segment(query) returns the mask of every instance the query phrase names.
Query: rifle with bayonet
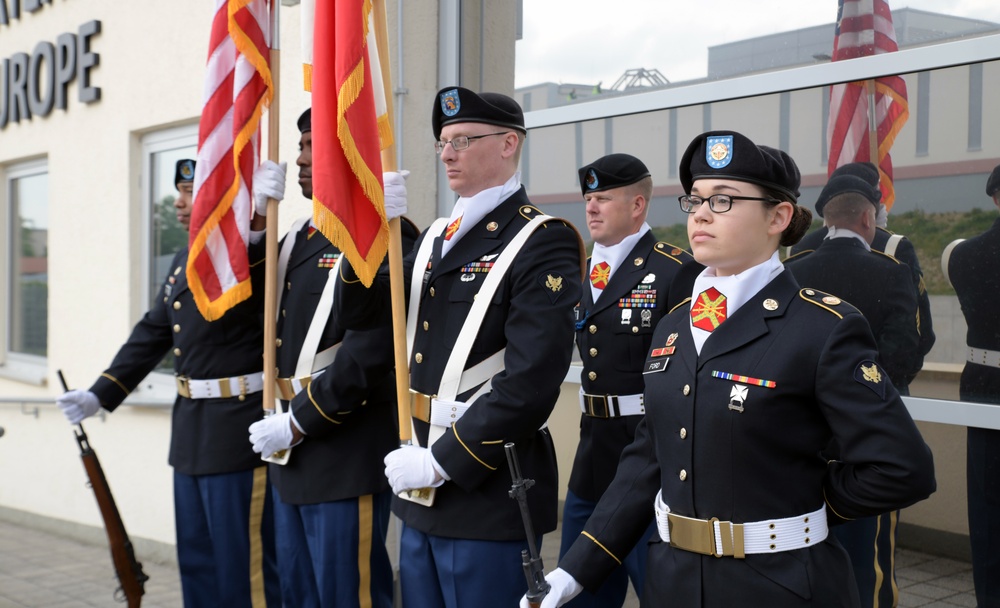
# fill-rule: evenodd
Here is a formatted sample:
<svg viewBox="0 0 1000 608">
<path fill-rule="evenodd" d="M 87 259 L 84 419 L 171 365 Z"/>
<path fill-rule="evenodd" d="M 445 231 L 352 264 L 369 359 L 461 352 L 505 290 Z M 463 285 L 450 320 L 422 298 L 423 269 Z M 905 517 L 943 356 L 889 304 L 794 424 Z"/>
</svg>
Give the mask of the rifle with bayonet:
<svg viewBox="0 0 1000 608">
<path fill-rule="evenodd" d="M 100 463 L 96 454 L 90 445 L 82 424 L 78 423 L 74 433 L 81 451 L 81 456 L 89 481 L 89 485 L 93 490 L 103 519 L 109 542 L 112 559 L 119 585 L 114 594 L 116 601 L 127 602 L 128 608 L 139 608 L 144 591 L 144 584 L 149 578 L 142 569 L 142 564 L 136 560 L 133 547 L 127 533 Z M 65 392 L 69 390 L 60 369 L 57 373 Z"/>
<path fill-rule="evenodd" d="M 514 443 L 508 442 L 504 447 L 512 479 L 512 485 L 509 496 L 517 501 L 520 509 L 525 529 L 528 549 L 521 552 L 523 570 L 527 581 L 528 589 L 526 596 L 531 607 L 538 608 L 550 589 L 549 583 L 545 580 L 543 564 L 536 546 L 536 539 L 526 498 L 527 492 L 536 482 L 532 479 L 525 479 L 522 475 L 519 462 Z"/>
</svg>

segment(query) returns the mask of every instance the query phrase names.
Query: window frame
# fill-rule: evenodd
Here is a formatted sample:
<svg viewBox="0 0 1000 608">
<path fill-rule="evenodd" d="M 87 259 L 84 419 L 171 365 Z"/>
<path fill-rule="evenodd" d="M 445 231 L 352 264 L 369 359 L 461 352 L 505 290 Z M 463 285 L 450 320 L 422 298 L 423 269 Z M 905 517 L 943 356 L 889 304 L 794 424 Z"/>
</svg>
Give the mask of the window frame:
<svg viewBox="0 0 1000 608">
<path fill-rule="evenodd" d="M 48 158 L 40 158 L 8 164 L 3 169 L 3 197 L 0 206 L 5 225 L 4 232 L 6 244 L 0 252 L 0 280 L 5 293 L 0 304 L 0 310 L 3 314 L 3 322 L 0 330 L 0 377 L 44 387 L 47 381 L 48 357 L 12 351 L 9 341 L 12 333 L 13 313 L 11 308 L 10 295 L 13 291 L 10 287 L 11 281 L 16 278 L 11 267 L 15 258 L 13 250 L 14 240 L 11 235 L 14 224 L 12 216 L 13 208 L 13 184 L 16 180 L 41 175 L 50 176 Z M 46 334 L 46 352 L 48 345 L 48 334 Z M 51 207 L 46 210 L 51 213 Z M 45 202 L 49 206 L 50 200 Z"/>
</svg>

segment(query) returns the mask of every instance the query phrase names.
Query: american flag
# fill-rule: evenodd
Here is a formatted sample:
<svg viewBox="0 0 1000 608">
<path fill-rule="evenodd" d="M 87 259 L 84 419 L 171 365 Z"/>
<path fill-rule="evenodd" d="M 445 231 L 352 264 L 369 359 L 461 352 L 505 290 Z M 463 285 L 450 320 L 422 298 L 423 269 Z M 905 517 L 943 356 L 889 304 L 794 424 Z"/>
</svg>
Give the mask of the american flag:
<svg viewBox="0 0 1000 608">
<path fill-rule="evenodd" d="M 388 226 L 385 218 L 381 150 L 393 144 L 375 32 L 374 6 L 379 0 L 343 0 L 320 2 L 306 0 L 303 4 L 303 27 L 312 30 L 312 36 L 303 35 L 303 41 L 312 41 L 312 48 L 304 51 L 306 61 L 313 60 L 305 73 L 312 92 L 312 127 L 314 220 L 318 229 L 342 251 L 363 283 L 370 285 L 388 249 Z"/>
<path fill-rule="evenodd" d="M 271 100 L 273 87 L 269 63 L 269 4 L 267 0 L 216 0 L 216 10 L 211 29 L 199 138 L 190 233 L 187 278 L 199 310 L 207 320 L 216 320 L 236 304 L 248 298 L 251 293 L 250 273 L 247 248 L 253 206 L 251 196 L 253 171 L 259 165 L 259 128 L 262 112 Z"/>
<path fill-rule="evenodd" d="M 869 132 L 869 98 L 866 81 L 839 84 L 832 87 L 830 97 L 828 175 L 840 166 L 852 162 L 873 161 L 880 169 L 882 201 L 890 210 L 895 198 L 892 180 L 892 164 L 889 152 L 896 136 L 908 118 L 906 82 L 899 75 L 874 79 L 874 113 L 877 137 L 877 161 L 871 158 Z M 836 61 L 899 50 L 887 0 L 839 0 L 837 21 L 832 60 Z"/>
</svg>

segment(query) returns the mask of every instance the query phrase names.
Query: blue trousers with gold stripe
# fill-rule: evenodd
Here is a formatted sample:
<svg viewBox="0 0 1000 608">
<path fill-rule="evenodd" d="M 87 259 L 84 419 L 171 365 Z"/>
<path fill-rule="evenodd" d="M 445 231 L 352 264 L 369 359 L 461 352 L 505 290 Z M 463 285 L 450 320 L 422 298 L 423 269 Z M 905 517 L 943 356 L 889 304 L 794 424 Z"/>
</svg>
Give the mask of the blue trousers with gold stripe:
<svg viewBox="0 0 1000 608">
<path fill-rule="evenodd" d="M 393 575 L 386 547 L 386 540 L 391 500 L 390 492 L 310 505 L 291 505 L 281 501 L 279 493 L 274 489 L 275 515 L 279 570 L 285 606 L 299 608 L 391 608 L 393 600 Z"/>
<path fill-rule="evenodd" d="M 899 599 L 899 590 L 895 579 L 894 564 L 894 555 L 898 517 L 898 510 L 882 515 L 858 519 L 831 528 L 831 532 L 848 552 L 854 572 L 862 608 L 889 608 L 897 606 Z"/>
<path fill-rule="evenodd" d="M 426 534 L 403 523 L 400 543 L 400 573 L 402 605 L 406 608 L 510 608 L 518 606 L 519 600 L 527 591 L 527 583 L 522 566 L 521 551 L 528 548 L 526 541 L 491 541 L 450 538 Z M 542 540 L 539 536 L 536 546 L 540 548 Z"/>
<path fill-rule="evenodd" d="M 269 494 L 266 467 L 262 466 L 249 471 L 225 474 L 190 476 L 174 472 L 174 499 L 178 562 L 185 608 L 249 607 L 282 606 L 275 556 L 273 516 Z"/>
</svg>

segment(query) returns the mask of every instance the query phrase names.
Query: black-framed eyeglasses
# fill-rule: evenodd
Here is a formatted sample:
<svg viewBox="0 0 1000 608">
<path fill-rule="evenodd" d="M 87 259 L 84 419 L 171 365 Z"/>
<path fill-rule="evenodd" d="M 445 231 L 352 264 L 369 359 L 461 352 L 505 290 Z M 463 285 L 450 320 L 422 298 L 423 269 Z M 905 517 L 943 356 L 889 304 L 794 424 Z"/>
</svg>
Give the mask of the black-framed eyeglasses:
<svg viewBox="0 0 1000 608">
<path fill-rule="evenodd" d="M 763 201 L 772 204 L 777 204 L 782 202 L 776 199 L 768 197 L 755 197 L 739 196 L 723 194 L 715 194 L 705 198 L 695 195 L 683 195 L 678 198 L 681 210 L 686 213 L 695 213 L 702 203 L 707 201 L 711 210 L 716 213 L 723 213 L 727 212 L 731 209 L 733 201 L 740 200 L 752 200 Z"/>
<path fill-rule="evenodd" d="M 445 146 L 450 143 L 454 151 L 460 151 L 469 147 L 471 141 L 474 140 L 491 136 L 508 134 L 512 132 L 506 131 L 508 132 L 495 132 L 482 135 L 470 136 L 461 135 L 450 140 L 440 140 L 435 142 L 435 149 L 438 154 L 441 154 L 444 150 Z"/>
</svg>

